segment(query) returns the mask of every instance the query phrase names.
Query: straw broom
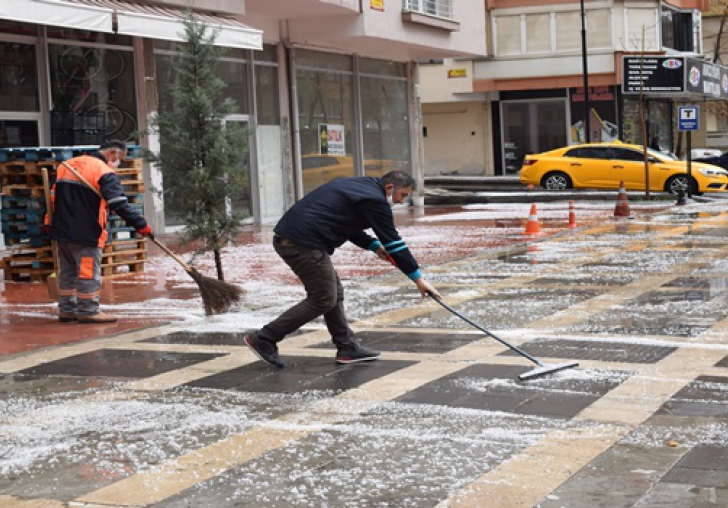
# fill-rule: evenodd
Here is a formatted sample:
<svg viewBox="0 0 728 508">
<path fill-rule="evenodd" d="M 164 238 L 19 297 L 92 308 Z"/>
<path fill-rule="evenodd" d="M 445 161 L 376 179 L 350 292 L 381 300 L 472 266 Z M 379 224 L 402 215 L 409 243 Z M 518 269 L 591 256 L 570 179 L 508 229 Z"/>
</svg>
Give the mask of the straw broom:
<svg viewBox="0 0 728 508">
<path fill-rule="evenodd" d="M 150 239 L 167 254 L 180 264 L 185 270 L 195 281 L 199 288 L 203 303 L 206 315 L 221 314 L 230 310 L 235 304 L 239 302 L 242 291 L 240 287 L 201 274 L 195 269 L 186 263 L 152 235 L 148 235 Z M 99 190 L 94 187 L 76 170 L 64 161 L 61 163 L 70 171 L 84 184 L 96 194 L 103 199 Z"/>
<path fill-rule="evenodd" d="M 180 264 L 195 281 L 199 287 L 205 310 L 206 315 L 220 314 L 225 313 L 236 303 L 239 302 L 242 291 L 239 287 L 201 274 L 195 269 L 187 264 L 167 247 L 156 239 L 152 234 L 148 237 L 167 254 Z"/>
</svg>

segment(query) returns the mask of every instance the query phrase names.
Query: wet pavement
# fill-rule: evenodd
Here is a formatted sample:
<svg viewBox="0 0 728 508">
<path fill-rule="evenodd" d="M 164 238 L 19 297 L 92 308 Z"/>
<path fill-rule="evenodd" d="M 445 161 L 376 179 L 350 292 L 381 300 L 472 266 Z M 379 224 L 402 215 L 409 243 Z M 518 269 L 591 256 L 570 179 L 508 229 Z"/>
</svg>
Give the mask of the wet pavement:
<svg viewBox="0 0 728 508">
<path fill-rule="evenodd" d="M 396 210 L 397 227 L 452 308 L 548 364 L 577 360 L 581 366 L 525 382 L 517 379 L 536 365 L 429 300 L 421 301 L 410 281 L 372 255 L 352 247 L 342 248 L 333 258 L 345 285 L 349 318 L 362 342 L 383 352 L 379 362 L 338 366 L 323 321 L 315 320 L 280 345 L 287 368 L 278 371 L 256 360 L 241 339 L 302 297 L 303 292 L 270 247 L 271 227 L 250 227 L 223 254 L 227 279 L 246 291 L 241 306 L 229 315 L 205 317 L 194 283 L 174 262 L 152 250 L 146 273 L 107 282 L 102 299 L 104 310 L 122 317 L 117 324 L 100 326 L 58 323 L 44 284 L 0 282 L 0 507 L 498 507 L 629 507 L 728 507 L 728 195 L 677 208 L 666 202 L 632 204 L 634 219 L 613 219 L 614 202 L 577 203 L 577 228 L 568 228 L 567 202 L 539 204 L 541 236 L 523 236 L 530 205 L 481 205 Z M 204 273 L 213 273 L 211 257 L 200 255 L 194 263 Z M 164 239 L 189 261 L 193 247 L 181 248 L 172 237 Z"/>
</svg>

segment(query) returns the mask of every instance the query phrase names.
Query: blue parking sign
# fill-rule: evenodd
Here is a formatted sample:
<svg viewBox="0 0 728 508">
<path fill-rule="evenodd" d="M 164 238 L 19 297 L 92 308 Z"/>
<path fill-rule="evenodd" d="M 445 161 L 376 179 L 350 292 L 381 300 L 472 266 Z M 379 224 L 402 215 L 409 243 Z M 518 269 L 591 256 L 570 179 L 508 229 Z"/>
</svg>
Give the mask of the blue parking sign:
<svg viewBox="0 0 728 508">
<path fill-rule="evenodd" d="M 697 131 L 699 126 L 699 110 L 698 106 L 678 106 L 678 131 Z"/>
</svg>

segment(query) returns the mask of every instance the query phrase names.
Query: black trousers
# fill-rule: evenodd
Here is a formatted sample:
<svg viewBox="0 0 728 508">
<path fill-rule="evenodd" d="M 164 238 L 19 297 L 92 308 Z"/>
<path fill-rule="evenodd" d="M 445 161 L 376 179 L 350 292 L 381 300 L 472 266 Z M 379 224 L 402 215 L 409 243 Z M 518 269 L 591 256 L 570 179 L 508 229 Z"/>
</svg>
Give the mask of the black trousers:
<svg viewBox="0 0 728 508">
<path fill-rule="evenodd" d="M 286 311 L 273 321 L 264 326 L 258 333 L 258 338 L 278 342 L 307 323 L 318 317 L 323 315 L 326 325 L 334 343 L 338 348 L 354 344 L 354 333 L 348 325 L 344 308 L 344 290 L 338 275 L 334 268 L 329 255 L 324 251 L 302 247 L 276 236 L 272 244 L 276 252 L 300 279 L 306 291 L 306 298 Z"/>
</svg>

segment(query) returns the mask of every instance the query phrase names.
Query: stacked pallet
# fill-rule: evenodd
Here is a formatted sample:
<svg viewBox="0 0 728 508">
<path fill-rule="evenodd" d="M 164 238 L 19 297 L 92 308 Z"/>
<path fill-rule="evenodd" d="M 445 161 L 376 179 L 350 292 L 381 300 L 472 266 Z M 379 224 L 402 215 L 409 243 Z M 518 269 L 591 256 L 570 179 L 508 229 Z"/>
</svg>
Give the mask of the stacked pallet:
<svg viewBox="0 0 728 508">
<path fill-rule="evenodd" d="M 76 146 L 72 147 L 44 147 L 0 149 L 1 224 L 5 243 L 9 248 L 9 255 L 0 261 L 6 281 L 42 281 L 55 270 L 49 233 L 43 223 L 46 212 L 46 198 L 43 185 L 42 171 L 46 168 L 51 184 L 55 179 L 56 167 L 65 159 L 94 152 L 98 146 Z M 109 238 L 102 254 L 102 276 L 106 277 L 143 272 L 146 259 L 146 240 L 128 226 L 117 216 L 113 215 L 109 222 Z M 125 160 L 118 171 L 129 200 L 143 213 L 142 159 L 138 158 L 139 150 L 135 147 L 128 152 L 132 158 Z"/>
<path fill-rule="evenodd" d="M 147 259 L 147 252 L 146 239 L 125 223 L 119 216 L 112 212 L 109 217 L 108 230 L 109 236 L 102 254 L 102 277 L 114 277 L 130 273 L 142 273 Z M 120 165 L 116 172 L 120 179 L 129 203 L 143 215 L 143 194 L 145 189 L 142 176 L 143 160 L 137 157 L 122 160 Z M 137 155 L 130 150 L 129 156 Z"/>
</svg>

